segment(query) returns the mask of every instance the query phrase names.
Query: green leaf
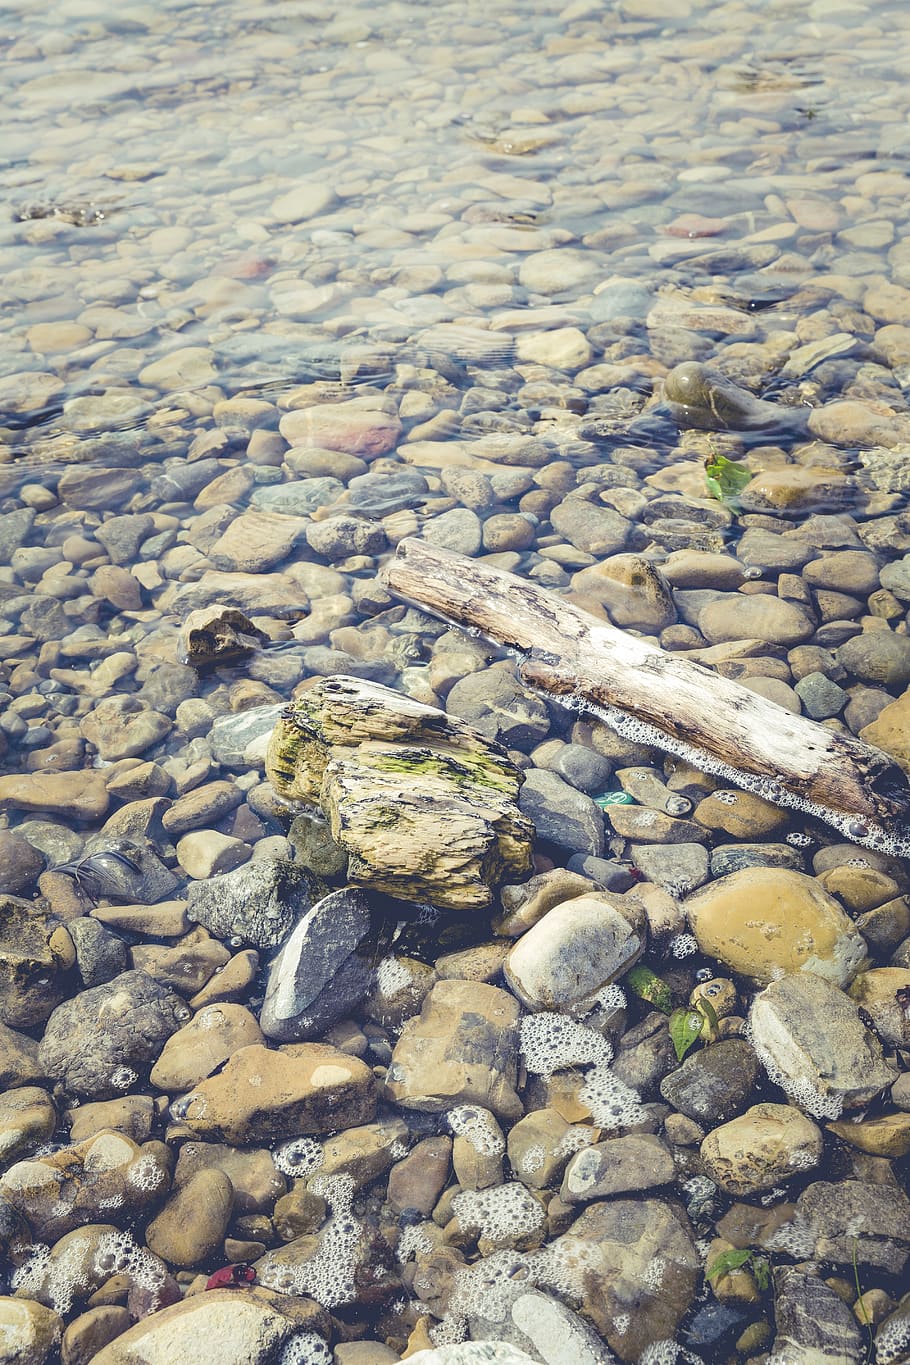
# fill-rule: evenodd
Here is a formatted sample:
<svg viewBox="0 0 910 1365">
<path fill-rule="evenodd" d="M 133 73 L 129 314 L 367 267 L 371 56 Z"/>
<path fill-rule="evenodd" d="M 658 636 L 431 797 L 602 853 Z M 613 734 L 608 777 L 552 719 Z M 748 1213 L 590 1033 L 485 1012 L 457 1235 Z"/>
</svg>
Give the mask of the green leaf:
<svg viewBox="0 0 910 1365">
<path fill-rule="evenodd" d="M 710 1002 L 704 997 L 699 997 L 696 1001 L 694 1007 L 702 1016 L 707 1025 L 707 1033 L 705 1033 L 704 1024 L 700 1032 L 705 1036 L 716 1038 L 719 1026 L 719 1021 L 716 1012 Z"/>
<path fill-rule="evenodd" d="M 709 494 L 726 505 L 736 508 L 738 504 L 738 495 L 753 477 L 752 471 L 747 468 L 718 454 L 705 461 L 706 484 Z"/>
<path fill-rule="evenodd" d="M 724 1276 L 732 1271 L 740 1268 L 751 1259 L 753 1254 L 751 1249 L 732 1249 L 717 1256 L 705 1273 L 708 1279 Z"/>
<path fill-rule="evenodd" d="M 665 982 L 647 967 L 639 965 L 632 968 L 625 978 L 625 982 L 634 993 L 642 999 L 652 1004 L 665 1014 L 670 1015 L 672 1011 L 672 998 L 670 989 Z"/>
<path fill-rule="evenodd" d="M 686 1054 L 700 1035 L 704 1017 L 694 1009 L 687 1007 L 674 1010 L 670 1017 L 669 1030 L 671 1039 L 673 1043 L 678 1061 L 682 1061 Z"/>
</svg>

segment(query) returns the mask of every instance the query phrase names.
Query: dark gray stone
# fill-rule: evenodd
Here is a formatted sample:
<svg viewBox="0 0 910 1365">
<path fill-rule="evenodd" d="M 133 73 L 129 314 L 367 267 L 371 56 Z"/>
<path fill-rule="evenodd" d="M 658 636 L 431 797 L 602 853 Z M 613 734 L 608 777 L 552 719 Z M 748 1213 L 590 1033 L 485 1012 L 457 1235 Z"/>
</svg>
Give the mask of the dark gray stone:
<svg viewBox="0 0 910 1365">
<path fill-rule="evenodd" d="M 747 1108 L 759 1074 L 759 1063 L 751 1046 L 742 1039 L 727 1039 L 690 1054 L 680 1067 L 664 1078 L 660 1086 L 660 1092 L 664 1099 L 681 1113 L 709 1128 L 719 1125 L 741 1113 Z"/>
<path fill-rule="evenodd" d="M 543 769 L 532 768 L 525 771 L 525 780 L 519 795 L 519 806 L 523 813 L 533 821 L 538 838 L 573 851 L 581 851 L 599 857 L 603 854 L 605 843 L 603 812 L 592 799 L 568 784 L 556 774 Z"/>
<path fill-rule="evenodd" d="M 446 712 L 468 722 L 486 738 L 496 740 L 508 747 L 532 745 L 545 738 L 549 730 L 549 717 L 545 704 L 516 679 L 510 668 L 496 665 L 465 676 L 452 687 L 446 698 Z"/>
<path fill-rule="evenodd" d="M 799 697 L 806 712 L 812 719 L 821 720 L 836 716 L 841 712 L 849 699 L 848 693 L 835 682 L 820 672 L 812 672 L 796 682 L 794 689 Z"/>
<path fill-rule="evenodd" d="M 662 887 L 677 897 L 684 896 L 707 881 L 709 872 L 709 855 L 707 849 L 700 844 L 683 842 L 678 844 L 633 844 L 632 851 L 635 865 L 648 880 Z"/>
<path fill-rule="evenodd" d="M 84 916 L 71 920 L 67 926 L 76 949 L 76 966 L 85 988 L 91 988 L 100 985 L 127 971 L 130 965 L 127 945 L 118 935 L 90 916 Z"/>
<path fill-rule="evenodd" d="M 373 976 L 373 954 L 368 943 L 371 927 L 371 912 L 364 892 L 349 887 L 324 897 L 303 916 L 271 964 L 259 1023 L 265 1036 L 283 1042 L 313 1040 L 338 1020 L 349 1015 L 368 994 Z"/>
<path fill-rule="evenodd" d="M 799 871 L 805 871 L 805 857 L 799 849 L 785 844 L 757 843 L 724 844 L 710 852 L 710 870 L 712 879 L 717 879 L 744 868 L 769 866 L 788 868 Z"/>
<path fill-rule="evenodd" d="M 190 920 L 201 924 L 216 937 L 237 945 L 248 944 L 260 949 L 272 949 L 282 943 L 295 924 L 308 912 L 323 890 L 318 880 L 307 868 L 283 859 L 258 859 L 249 862 L 233 871 L 189 884 L 187 914 Z"/>
<path fill-rule="evenodd" d="M 57 1007 L 48 1020 L 39 1050 L 39 1063 L 43 1071 L 73 1094 L 91 1099 L 106 1099 L 122 1095 L 144 1081 L 167 1039 L 188 1020 L 191 1011 L 181 997 L 141 971 L 128 971 L 101 985 L 86 990 Z"/>
</svg>

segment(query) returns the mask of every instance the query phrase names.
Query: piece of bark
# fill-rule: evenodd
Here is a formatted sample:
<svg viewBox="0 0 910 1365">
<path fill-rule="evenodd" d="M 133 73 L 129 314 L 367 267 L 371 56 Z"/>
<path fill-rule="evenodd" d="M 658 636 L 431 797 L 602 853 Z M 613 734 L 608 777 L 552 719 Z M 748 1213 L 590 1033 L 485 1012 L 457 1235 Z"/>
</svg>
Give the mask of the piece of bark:
<svg viewBox="0 0 910 1365">
<path fill-rule="evenodd" d="M 794 714 L 706 668 L 605 623 L 533 583 L 411 537 L 399 543 L 397 554 L 382 570 L 386 587 L 400 598 L 525 656 L 520 669 L 522 679 L 575 709 L 592 711 L 626 736 L 663 749 L 780 805 L 795 807 L 834 825 L 852 841 L 906 856 L 910 853 L 910 790 L 901 768 L 887 755 L 861 741 Z"/>
</svg>

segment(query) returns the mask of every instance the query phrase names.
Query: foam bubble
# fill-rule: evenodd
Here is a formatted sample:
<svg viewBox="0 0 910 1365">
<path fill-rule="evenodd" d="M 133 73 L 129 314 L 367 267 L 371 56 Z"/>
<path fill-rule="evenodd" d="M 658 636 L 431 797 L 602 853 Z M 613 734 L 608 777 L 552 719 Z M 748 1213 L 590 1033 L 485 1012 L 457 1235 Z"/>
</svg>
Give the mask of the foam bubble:
<svg viewBox="0 0 910 1365">
<path fill-rule="evenodd" d="M 358 1262 L 357 1251 L 362 1229 L 352 1210 L 355 1188 L 353 1179 L 349 1175 L 315 1176 L 309 1185 L 312 1191 L 326 1199 L 332 1213 L 322 1230 L 316 1252 L 309 1260 L 296 1266 L 282 1265 L 266 1265 L 259 1274 L 260 1281 L 265 1287 L 294 1296 L 312 1298 L 328 1309 L 350 1302 L 355 1297 L 355 1276 Z"/>
<path fill-rule="evenodd" d="M 698 943 L 695 937 L 689 933 L 680 933 L 671 938 L 667 946 L 673 957 L 680 959 L 690 956 L 698 951 Z"/>
<path fill-rule="evenodd" d="M 272 1150 L 272 1160 L 278 1171 L 292 1178 L 305 1177 L 314 1173 L 324 1162 L 324 1153 L 321 1143 L 311 1137 L 301 1137 L 281 1144 Z"/>
<path fill-rule="evenodd" d="M 331 1365 L 333 1355 L 322 1338 L 312 1331 L 305 1330 L 296 1334 L 286 1342 L 278 1359 L 278 1365 Z"/>
<path fill-rule="evenodd" d="M 520 1182 L 511 1182 L 479 1191 L 463 1190 L 452 1199 L 452 1212 L 466 1230 L 492 1242 L 510 1242 L 536 1233 L 544 1226 L 545 1216 L 543 1208 Z"/>
<path fill-rule="evenodd" d="M 505 1150 L 505 1140 L 501 1130 L 493 1115 L 489 1111 L 475 1105 L 461 1105 L 450 1111 L 448 1115 L 448 1124 L 454 1135 L 464 1137 L 478 1154 L 489 1156 L 501 1155 Z"/>
<path fill-rule="evenodd" d="M 376 970 L 376 984 L 379 991 L 385 997 L 393 996 L 410 985 L 413 979 L 413 974 L 411 970 L 403 960 L 395 956 L 389 956 L 382 959 Z"/>
<path fill-rule="evenodd" d="M 595 1066 L 588 1074 L 585 1084 L 579 1093 L 579 1098 L 588 1108 L 596 1125 L 608 1129 L 633 1127 L 645 1121 L 646 1113 L 641 1104 L 640 1096 L 605 1065 Z"/>
<path fill-rule="evenodd" d="M 612 1059 L 612 1049 L 608 1041 L 599 1033 L 578 1021 L 557 1013 L 543 1012 L 526 1016 L 520 1022 L 520 1045 L 527 1071 L 549 1077 L 555 1072 L 577 1066 L 609 1063 Z"/>
<path fill-rule="evenodd" d="M 417 1223 L 403 1228 L 399 1237 L 396 1253 L 398 1261 L 403 1264 L 420 1255 L 428 1255 L 433 1251 L 434 1243 L 429 1234 Z"/>
</svg>

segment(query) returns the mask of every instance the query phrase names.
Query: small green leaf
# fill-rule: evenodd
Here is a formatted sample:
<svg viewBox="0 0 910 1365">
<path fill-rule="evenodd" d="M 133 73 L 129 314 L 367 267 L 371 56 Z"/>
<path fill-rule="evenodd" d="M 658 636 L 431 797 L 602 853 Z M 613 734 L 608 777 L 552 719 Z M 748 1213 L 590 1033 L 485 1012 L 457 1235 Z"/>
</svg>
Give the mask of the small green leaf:
<svg viewBox="0 0 910 1365">
<path fill-rule="evenodd" d="M 669 1025 L 670 1036 L 673 1043 L 678 1061 L 682 1061 L 686 1054 L 700 1035 L 703 1021 L 702 1015 L 692 1008 L 685 1007 L 676 1010 L 671 1014 Z"/>
<path fill-rule="evenodd" d="M 709 494 L 723 503 L 734 508 L 738 505 L 738 495 L 753 477 L 753 472 L 747 468 L 718 454 L 705 461 L 706 484 Z"/>
<path fill-rule="evenodd" d="M 699 997 L 696 1001 L 694 1007 L 702 1016 L 704 1023 L 700 1031 L 703 1036 L 716 1039 L 719 1026 L 719 1021 L 716 1012 L 710 1002 L 704 997 Z"/>
<path fill-rule="evenodd" d="M 724 1276 L 732 1271 L 740 1268 L 751 1259 L 753 1254 L 751 1250 L 747 1249 L 732 1249 L 717 1256 L 705 1273 L 708 1279 Z"/>
<path fill-rule="evenodd" d="M 665 982 L 647 967 L 639 965 L 632 968 L 625 978 L 625 982 L 634 993 L 642 999 L 652 1004 L 659 1010 L 668 1015 L 672 1012 L 672 998 L 670 989 Z"/>
</svg>

